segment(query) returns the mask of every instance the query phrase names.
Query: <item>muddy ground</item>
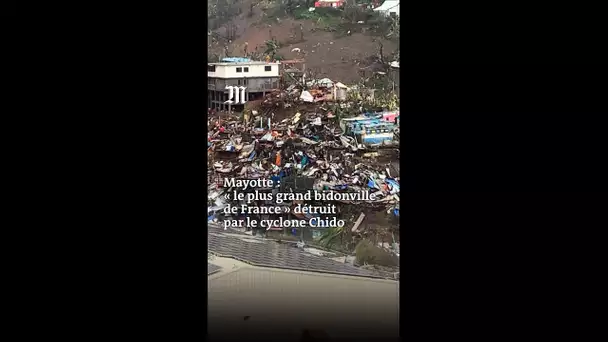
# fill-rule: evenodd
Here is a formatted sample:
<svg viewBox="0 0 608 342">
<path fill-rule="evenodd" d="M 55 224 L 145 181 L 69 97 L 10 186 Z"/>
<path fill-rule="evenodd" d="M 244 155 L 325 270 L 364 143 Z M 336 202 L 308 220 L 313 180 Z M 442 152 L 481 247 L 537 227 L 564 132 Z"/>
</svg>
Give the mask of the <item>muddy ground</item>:
<svg viewBox="0 0 608 342">
<path fill-rule="evenodd" d="M 278 53 L 286 59 L 306 59 L 306 70 L 313 70 L 318 78 L 325 77 L 348 84 L 361 80 L 357 70 L 369 67 L 369 57 L 378 54 L 379 48 L 376 37 L 368 33 L 360 33 L 361 29 L 354 27 L 351 35 L 323 31 L 324 25 L 311 20 L 297 20 L 290 18 L 285 18 L 277 22 L 269 23 L 262 19 L 265 12 L 259 6 L 254 8 L 254 16 L 248 17 L 250 0 L 244 0 L 242 6 L 242 13 L 218 29 L 213 31 L 223 36 L 227 35 L 227 28 L 229 23 L 234 24 L 236 28 L 237 38 L 227 45 L 230 56 L 244 56 L 246 41 L 248 52 L 257 49 L 262 52 L 265 50 L 265 41 L 273 37 L 282 45 Z M 388 56 L 398 48 L 398 42 L 382 39 L 383 55 Z M 209 51 L 218 55 L 224 53 L 224 43 L 211 47 Z M 304 41 L 300 40 L 299 29 L 301 23 L 304 29 Z M 295 48 L 299 48 L 301 52 L 291 51 Z"/>
</svg>

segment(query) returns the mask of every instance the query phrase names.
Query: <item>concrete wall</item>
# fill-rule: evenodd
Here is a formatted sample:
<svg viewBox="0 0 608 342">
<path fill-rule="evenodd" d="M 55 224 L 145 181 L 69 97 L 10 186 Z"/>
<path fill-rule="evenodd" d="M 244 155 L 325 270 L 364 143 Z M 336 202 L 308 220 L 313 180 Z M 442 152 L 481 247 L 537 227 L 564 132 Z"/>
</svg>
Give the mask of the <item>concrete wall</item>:
<svg viewBox="0 0 608 342">
<path fill-rule="evenodd" d="M 259 77 L 279 77 L 279 63 L 262 63 L 258 64 L 236 63 L 215 64 L 215 72 L 208 71 L 208 77 L 227 78 Z M 271 71 L 265 71 L 266 66 L 271 66 Z M 236 72 L 237 68 L 241 68 L 243 72 Z M 249 68 L 249 72 L 244 72 L 245 67 Z"/>
<path fill-rule="evenodd" d="M 229 258 L 218 258 L 210 262 L 224 268 L 219 272 L 208 277 L 208 324 L 210 336 L 243 335 L 249 334 L 257 336 L 267 334 L 273 338 L 278 336 L 297 337 L 303 329 L 314 329 L 326 331 L 332 338 L 369 337 L 380 342 L 385 337 L 397 338 L 399 327 L 399 283 L 395 281 L 297 271 L 255 267 Z M 243 316 L 250 316 L 249 320 L 244 320 Z"/>
<path fill-rule="evenodd" d="M 207 108 L 213 108 L 222 110 L 226 110 L 230 107 L 226 104 L 223 103 L 228 100 L 228 91 L 224 89 L 225 90 L 219 91 L 208 90 L 207 95 Z M 246 88 L 245 94 L 247 102 L 251 101 L 255 98 L 258 93 L 250 92 Z M 243 104 L 232 104 L 231 106 L 232 110 L 236 112 L 240 112 L 244 109 Z"/>
<path fill-rule="evenodd" d="M 275 89 L 279 87 L 279 78 L 277 77 L 252 78 L 246 77 L 242 77 L 240 78 L 232 78 L 228 79 L 214 78 L 208 78 L 208 90 L 225 91 L 225 87 L 228 85 L 235 86 L 243 86 L 247 87 L 247 92 L 261 92 L 264 90 Z"/>
</svg>

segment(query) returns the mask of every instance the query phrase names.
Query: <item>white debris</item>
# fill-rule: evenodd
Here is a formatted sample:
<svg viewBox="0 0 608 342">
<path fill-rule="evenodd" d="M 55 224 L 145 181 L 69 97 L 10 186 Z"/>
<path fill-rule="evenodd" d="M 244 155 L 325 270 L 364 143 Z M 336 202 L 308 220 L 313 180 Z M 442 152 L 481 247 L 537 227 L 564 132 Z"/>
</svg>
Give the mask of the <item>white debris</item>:
<svg viewBox="0 0 608 342">
<path fill-rule="evenodd" d="M 365 216 L 364 212 L 363 214 L 362 212 L 353 226 L 351 230 L 352 232 L 356 232 L 358 227 L 359 227 L 363 220 Z"/>
<path fill-rule="evenodd" d="M 300 99 L 305 102 L 313 102 L 314 100 L 313 96 L 307 91 L 303 91 L 300 96 Z"/>
<path fill-rule="evenodd" d="M 294 51 L 299 53 L 300 51 L 301 53 L 301 49 L 299 48 L 294 48 L 290 51 L 294 52 Z"/>
<path fill-rule="evenodd" d="M 335 253 L 332 253 L 328 252 L 318 249 L 306 247 L 303 247 L 304 251 L 306 252 L 314 255 L 323 257 L 328 256 L 335 255 Z M 344 259 L 343 256 L 342 259 Z"/>
<path fill-rule="evenodd" d="M 300 115 L 301 115 L 298 111 L 294 117 L 293 121 L 292 121 L 294 124 L 298 122 L 299 120 L 300 122 Z"/>
<path fill-rule="evenodd" d="M 260 137 L 260 140 L 267 141 L 273 141 L 274 139 L 274 137 L 273 137 L 271 132 L 266 133 L 261 139 Z"/>
<path fill-rule="evenodd" d="M 348 89 L 348 86 L 347 86 L 340 82 L 338 82 L 334 85 L 338 88 Z"/>
<path fill-rule="evenodd" d="M 334 83 L 331 79 L 327 78 L 321 78 L 323 79 L 312 80 L 307 82 L 308 87 L 309 86 L 312 86 L 317 85 L 323 87 L 329 87 L 327 88 L 333 87 Z"/>
<path fill-rule="evenodd" d="M 315 141 L 304 137 L 300 137 L 301 141 L 307 144 L 312 145 L 316 145 L 318 142 Z"/>
</svg>

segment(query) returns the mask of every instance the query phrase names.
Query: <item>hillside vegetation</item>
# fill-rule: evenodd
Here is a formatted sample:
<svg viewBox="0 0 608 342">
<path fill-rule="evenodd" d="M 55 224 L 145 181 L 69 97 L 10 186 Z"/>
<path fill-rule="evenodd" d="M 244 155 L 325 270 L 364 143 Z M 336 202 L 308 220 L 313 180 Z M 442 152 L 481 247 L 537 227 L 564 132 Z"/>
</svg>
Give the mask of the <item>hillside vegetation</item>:
<svg viewBox="0 0 608 342">
<path fill-rule="evenodd" d="M 325 8 L 316 8 L 313 12 L 308 9 L 314 5 L 314 1 L 306 0 L 209 0 L 208 5 L 209 28 L 207 45 L 209 61 L 214 61 L 227 56 L 248 56 L 254 59 L 262 60 L 268 55 L 278 59 L 305 59 L 307 71 L 317 77 L 325 77 L 346 83 L 357 83 L 363 78 L 372 77 L 375 71 L 386 71 L 389 62 L 399 59 L 399 19 L 379 15 L 375 12 L 361 8 L 360 3 L 347 3 L 343 9 Z"/>
</svg>

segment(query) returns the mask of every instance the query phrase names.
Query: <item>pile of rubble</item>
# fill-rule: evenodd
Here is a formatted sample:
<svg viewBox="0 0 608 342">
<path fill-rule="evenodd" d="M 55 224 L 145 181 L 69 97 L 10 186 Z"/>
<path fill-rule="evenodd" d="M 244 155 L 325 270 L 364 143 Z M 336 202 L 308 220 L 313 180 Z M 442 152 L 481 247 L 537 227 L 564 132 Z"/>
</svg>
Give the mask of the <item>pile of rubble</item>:
<svg viewBox="0 0 608 342">
<path fill-rule="evenodd" d="M 294 103 L 325 104 L 340 103 L 340 108 L 350 108 L 356 106 L 360 106 L 364 101 L 369 102 L 378 101 L 374 95 L 376 90 L 372 89 L 363 88 L 357 85 L 352 86 L 348 86 L 340 82 L 335 82 L 327 78 L 308 80 L 310 81 L 299 81 L 293 76 L 289 76 L 291 83 L 287 88 L 274 90 L 266 94 L 260 106 L 267 108 L 274 107 L 290 108 Z M 393 100 L 385 103 L 379 106 L 391 108 L 397 107 L 396 94 L 395 97 L 387 97 Z M 283 75 L 290 75 L 286 73 Z"/>
<path fill-rule="evenodd" d="M 256 109 L 246 109 L 242 115 L 223 115 L 209 120 L 208 145 L 209 220 L 218 220 L 224 207 L 228 204 L 221 195 L 230 189 L 223 188 L 223 178 L 282 180 L 288 178 L 309 179 L 310 190 L 332 192 L 353 192 L 368 191 L 374 194 L 374 200 L 364 202 L 342 201 L 341 205 L 371 206 L 378 210 L 385 210 L 388 216 L 399 216 L 400 184 L 398 160 L 399 156 L 399 111 L 385 111 L 364 112 L 359 104 L 354 102 L 331 103 L 327 99 L 344 98 L 344 93 L 337 94 L 342 84 L 307 87 L 310 90 L 301 90 L 292 85 L 285 90 L 268 93 Z M 288 117 L 276 115 L 277 107 L 287 108 L 291 113 Z"/>
</svg>

